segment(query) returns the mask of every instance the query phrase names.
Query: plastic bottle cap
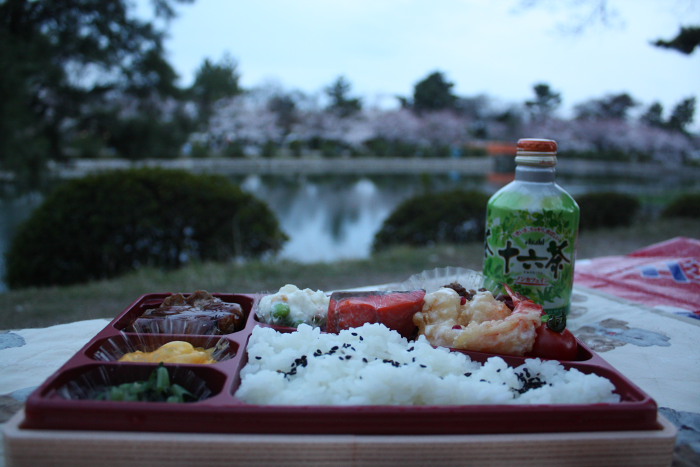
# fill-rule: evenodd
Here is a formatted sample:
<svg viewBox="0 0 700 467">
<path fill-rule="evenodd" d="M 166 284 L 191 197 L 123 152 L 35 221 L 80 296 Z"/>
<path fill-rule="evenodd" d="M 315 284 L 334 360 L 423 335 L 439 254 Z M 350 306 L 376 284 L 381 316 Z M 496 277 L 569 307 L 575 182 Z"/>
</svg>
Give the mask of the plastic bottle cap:
<svg viewBox="0 0 700 467">
<path fill-rule="evenodd" d="M 548 139 L 526 138 L 518 140 L 517 147 L 517 154 L 515 160 L 516 164 L 535 166 L 555 166 L 557 162 L 557 145 L 556 141 Z"/>
<path fill-rule="evenodd" d="M 523 151 L 527 152 L 548 153 L 556 153 L 558 148 L 555 140 L 546 139 L 528 138 L 524 138 L 519 140 L 517 144 L 517 148 L 518 152 Z"/>
</svg>

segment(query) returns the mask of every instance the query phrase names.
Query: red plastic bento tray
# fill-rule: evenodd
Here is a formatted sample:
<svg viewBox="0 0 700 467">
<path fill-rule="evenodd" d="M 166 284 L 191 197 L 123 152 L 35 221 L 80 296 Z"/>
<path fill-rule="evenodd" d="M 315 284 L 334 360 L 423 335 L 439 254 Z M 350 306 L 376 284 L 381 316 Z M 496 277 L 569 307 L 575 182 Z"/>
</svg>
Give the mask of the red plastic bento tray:
<svg viewBox="0 0 700 467">
<path fill-rule="evenodd" d="M 186 340 L 196 346 L 219 341 L 227 344 L 223 359 L 216 363 L 205 365 L 165 364 L 174 376 L 188 372 L 207 387 L 211 395 L 201 401 L 184 403 L 121 402 L 64 398 L 59 389 L 95 371 L 110 374 L 119 382 L 144 379 L 158 364 L 109 361 L 101 361 L 97 356 L 106 343 L 130 337 L 129 327 L 146 309 L 157 307 L 169 294 L 146 294 L 139 298 L 111 322 L 36 390 L 27 400 L 22 428 L 33 429 L 227 433 L 304 434 L 449 434 L 526 433 L 643 430 L 659 430 L 656 404 L 653 399 L 580 341 L 577 360 L 561 362 L 566 367 L 606 377 L 613 383 L 622 400 L 618 403 L 542 405 L 381 406 L 291 406 L 246 404 L 234 396 L 240 382 L 239 372 L 247 362 L 246 345 L 254 326 L 269 326 L 256 321 L 255 310 L 261 294 L 211 294 L 225 302 L 240 304 L 245 314 L 245 327 L 239 331 L 221 336 L 156 334 L 138 337 L 144 341 L 162 344 L 170 340 Z M 477 352 L 464 352 L 474 360 L 482 362 L 493 355 Z M 516 366 L 524 362 L 522 357 L 501 356 L 509 365 Z"/>
</svg>

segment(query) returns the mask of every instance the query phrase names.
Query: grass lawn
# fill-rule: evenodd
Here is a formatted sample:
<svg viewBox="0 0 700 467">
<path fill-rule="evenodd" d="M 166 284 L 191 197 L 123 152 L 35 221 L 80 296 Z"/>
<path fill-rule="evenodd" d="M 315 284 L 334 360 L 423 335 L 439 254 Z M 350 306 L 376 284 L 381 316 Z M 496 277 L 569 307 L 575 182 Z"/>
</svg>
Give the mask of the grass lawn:
<svg viewBox="0 0 700 467">
<path fill-rule="evenodd" d="M 370 259 L 308 264 L 284 261 L 238 263 L 210 263 L 194 264 L 178 270 L 166 271 L 145 268 L 118 278 L 74 286 L 19 289 L 1 294 L 0 330 L 40 327 L 93 318 L 113 318 L 142 294 L 160 292 L 189 292 L 200 289 L 216 292 L 230 292 L 251 293 L 275 291 L 286 283 L 322 290 L 333 290 L 400 281 L 424 270 L 447 266 L 460 266 L 480 271 L 483 257 L 483 247 L 480 242 L 461 245 L 441 245 L 429 248 L 397 248 L 376 255 Z M 700 238 L 700 220 L 672 219 L 638 224 L 631 227 L 585 231 L 580 234 L 578 245 L 578 258 L 625 254 L 644 246 L 678 236 Z"/>
</svg>

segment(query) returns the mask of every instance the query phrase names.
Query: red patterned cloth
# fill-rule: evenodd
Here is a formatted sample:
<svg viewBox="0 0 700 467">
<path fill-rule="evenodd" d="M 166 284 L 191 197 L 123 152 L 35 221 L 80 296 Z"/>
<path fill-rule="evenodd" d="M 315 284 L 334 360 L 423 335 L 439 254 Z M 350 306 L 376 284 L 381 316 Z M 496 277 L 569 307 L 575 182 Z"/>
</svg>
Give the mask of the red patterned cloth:
<svg viewBox="0 0 700 467">
<path fill-rule="evenodd" d="M 678 237 L 633 252 L 628 255 L 603 257 L 576 262 L 575 271 L 575 285 L 601 290 L 616 296 L 644 304 L 648 306 L 661 308 L 700 319 L 700 240 L 686 237 Z"/>
</svg>

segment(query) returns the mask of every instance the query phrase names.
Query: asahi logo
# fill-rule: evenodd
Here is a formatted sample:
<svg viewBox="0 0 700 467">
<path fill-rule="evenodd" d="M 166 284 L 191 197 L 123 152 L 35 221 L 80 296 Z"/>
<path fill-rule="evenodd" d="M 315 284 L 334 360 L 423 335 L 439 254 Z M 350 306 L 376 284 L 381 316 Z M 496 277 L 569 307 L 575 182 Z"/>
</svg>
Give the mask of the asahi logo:
<svg viewBox="0 0 700 467">
<path fill-rule="evenodd" d="M 526 242 L 527 245 L 545 245 L 545 240 L 546 239 L 542 238 L 537 240 L 532 239 L 528 239 Z"/>
</svg>

